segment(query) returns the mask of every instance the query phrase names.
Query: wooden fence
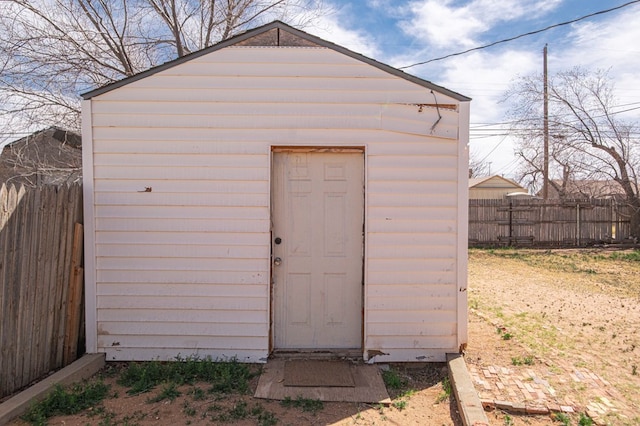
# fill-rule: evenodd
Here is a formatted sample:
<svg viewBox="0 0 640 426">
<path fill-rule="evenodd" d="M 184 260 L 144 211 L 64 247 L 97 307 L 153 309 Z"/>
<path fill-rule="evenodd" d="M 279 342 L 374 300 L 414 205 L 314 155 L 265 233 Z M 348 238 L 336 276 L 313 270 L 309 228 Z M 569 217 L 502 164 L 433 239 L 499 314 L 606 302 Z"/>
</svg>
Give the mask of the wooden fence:
<svg viewBox="0 0 640 426">
<path fill-rule="evenodd" d="M 469 200 L 469 246 L 501 245 L 552 247 L 581 247 L 601 243 L 621 243 L 630 241 L 630 207 L 614 200 L 549 200 L 527 199 L 499 200 L 474 200 Z"/>
<path fill-rule="evenodd" d="M 81 332 L 83 273 L 81 265 L 82 257 L 82 186 L 78 185 L 57 187 L 51 186 L 29 188 L 1 185 L 0 190 L 0 398 L 21 389 L 51 371 L 67 365 L 76 359 Z"/>
</svg>

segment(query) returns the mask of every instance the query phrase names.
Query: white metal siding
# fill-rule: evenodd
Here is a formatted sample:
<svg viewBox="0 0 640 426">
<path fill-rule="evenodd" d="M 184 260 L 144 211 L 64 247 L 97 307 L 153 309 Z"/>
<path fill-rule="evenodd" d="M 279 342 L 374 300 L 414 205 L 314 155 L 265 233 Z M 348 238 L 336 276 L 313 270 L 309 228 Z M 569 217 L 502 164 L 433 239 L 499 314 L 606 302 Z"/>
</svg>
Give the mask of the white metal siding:
<svg viewBox="0 0 640 426">
<path fill-rule="evenodd" d="M 88 239 L 95 254 L 96 286 L 87 293 L 95 295 L 97 331 L 96 350 L 107 352 L 107 359 L 162 359 L 193 354 L 217 358 L 234 356 L 243 361 L 264 361 L 268 355 L 270 254 L 270 146 L 364 146 L 366 158 L 365 351 L 375 349 L 390 355 L 375 358 L 384 361 L 443 360 L 445 353 L 457 349 L 458 264 L 459 112 L 420 104 L 459 104 L 450 98 L 326 48 L 228 47 L 91 98 L 89 112 L 84 115 L 92 133 L 89 184 L 95 191 L 89 204 L 95 216 Z"/>
</svg>

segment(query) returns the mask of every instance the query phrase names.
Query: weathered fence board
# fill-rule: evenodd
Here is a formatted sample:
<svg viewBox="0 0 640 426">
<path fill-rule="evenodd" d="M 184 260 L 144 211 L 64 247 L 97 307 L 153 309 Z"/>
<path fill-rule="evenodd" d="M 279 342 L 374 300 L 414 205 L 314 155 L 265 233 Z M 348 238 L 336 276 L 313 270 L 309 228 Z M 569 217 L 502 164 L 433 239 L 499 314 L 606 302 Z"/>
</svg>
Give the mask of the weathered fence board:
<svg viewBox="0 0 640 426">
<path fill-rule="evenodd" d="M 614 200 L 541 200 L 535 199 L 489 200 L 471 199 L 469 203 L 469 245 L 562 246 L 585 246 L 603 242 L 611 243 L 622 242 L 630 238 L 629 207 Z"/>
<path fill-rule="evenodd" d="M 0 190 L 0 398 L 26 386 L 51 371 L 60 368 L 76 359 L 77 340 L 80 324 L 77 313 L 82 311 L 82 298 L 77 296 L 82 289 L 80 257 L 78 253 L 78 236 L 73 236 L 82 222 L 82 186 L 78 185 L 56 187 L 48 186 L 29 188 L 1 185 Z M 68 293 L 73 285 L 73 297 Z M 69 340 L 65 343 L 65 334 Z"/>
</svg>

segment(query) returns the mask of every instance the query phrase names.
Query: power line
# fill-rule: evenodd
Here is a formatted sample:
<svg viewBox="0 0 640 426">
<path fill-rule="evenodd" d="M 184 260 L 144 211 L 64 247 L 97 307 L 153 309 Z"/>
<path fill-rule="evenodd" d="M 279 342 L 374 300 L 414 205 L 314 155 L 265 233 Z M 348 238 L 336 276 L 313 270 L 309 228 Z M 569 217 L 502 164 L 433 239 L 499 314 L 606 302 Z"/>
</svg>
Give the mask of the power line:
<svg viewBox="0 0 640 426">
<path fill-rule="evenodd" d="M 459 52 L 412 64 L 407 66 L 400 67 L 397 69 L 407 69 L 418 65 L 422 65 L 456 56 L 458 56 L 475 51 L 491 47 L 499 44 L 509 42 L 524 37 L 544 32 L 554 28 L 571 24 L 588 18 L 618 10 L 633 4 L 640 2 L 640 0 L 634 0 L 616 7 L 592 13 L 572 20 L 559 23 L 537 30 L 525 33 L 512 37 L 493 42 L 482 46 L 476 47 Z"/>
</svg>

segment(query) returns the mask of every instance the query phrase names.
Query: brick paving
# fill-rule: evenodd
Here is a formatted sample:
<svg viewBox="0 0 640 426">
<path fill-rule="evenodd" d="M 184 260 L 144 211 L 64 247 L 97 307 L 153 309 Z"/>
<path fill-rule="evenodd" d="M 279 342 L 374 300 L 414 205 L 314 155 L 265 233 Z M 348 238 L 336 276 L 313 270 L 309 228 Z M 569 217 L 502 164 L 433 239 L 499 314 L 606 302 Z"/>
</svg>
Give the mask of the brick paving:
<svg viewBox="0 0 640 426">
<path fill-rule="evenodd" d="M 628 408 L 622 403 L 615 389 L 603 378 L 585 368 L 568 368 L 553 372 L 540 366 L 526 367 L 483 366 L 469 365 L 469 371 L 482 403 L 486 410 L 499 409 L 515 413 L 538 414 L 548 414 L 554 412 L 572 413 L 577 412 L 585 412 L 598 424 L 603 424 L 602 420 L 606 415 L 614 413 L 623 418 L 629 418 Z M 581 396 L 580 401 L 588 401 L 580 404 L 574 395 L 578 392 Z M 553 385 L 564 390 L 559 392 Z"/>
</svg>

